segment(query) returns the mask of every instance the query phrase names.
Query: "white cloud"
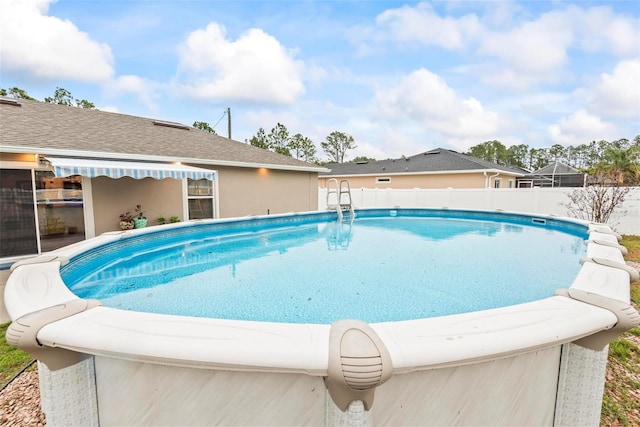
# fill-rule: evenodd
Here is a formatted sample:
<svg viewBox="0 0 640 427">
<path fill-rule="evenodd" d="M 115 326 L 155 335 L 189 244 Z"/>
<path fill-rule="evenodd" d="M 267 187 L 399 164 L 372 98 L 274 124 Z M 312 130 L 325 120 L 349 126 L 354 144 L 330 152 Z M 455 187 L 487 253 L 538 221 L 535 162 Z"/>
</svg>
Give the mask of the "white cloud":
<svg viewBox="0 0 640 427">
<path fill-rule="evenodd" d="M 426 45 L 435 45 L 450 49 L 458 49 L 464 47 L 469 37 L 477 33 L 481 29 L 476 15 L 467 15 L 460 18 L 440 17 L 427 3 L 420 3 L 415 7 L 405 6 L 395 9 L 390 9 L 380 14 L 376 19 L 376 24 L 384 30 L 388 38 L 396 41 L 405 42 L 417 41 Z"/>
<path fill-rule="evenodd" d="M 640 37 L 640 20 L 616 14 L 608 7 L 596 7 L 585 9 L 574 6 L 570 6 L 565 9 L 546 13 L 534 20 L 521 23 L 506 31 L 485 31 L 478 49 L 478 53 L 499 58 L 503 64 L 492 67 L 496 72 L 484 75 L 483 81 L 496 86 L 522 89 L 533 86 L 540 82 L 556 82 L 568 77 L 565 71 L 570 62 L 569 50 L 576 48 L 586 53 L 603 52 L 621 57 L 637 56 Z"/>
<path fill-rule="evenodd" d="M 587 97 L 587 104 L 590 110 L 600 114 L 612 117 L 633 118 L 640 120 L 640 59 L 630 60 L 619 62 L 611 74 L 604 73 L 600 76 L 600 80 Z"/>
<path fill-rule="evenodd" d="M 448 139 L 457 141 L 458 148 L 471 146 L 486 137 L 493 137 L 499 130 L 499 115 L 495 112 L 486 110 L 480 102 L 473 98 L 462 99 L 458 97 L 453 89 L 447 85 L 445 81 L 433 73 L 425 69 L 420 69 L 400 79 L 396 85 L 390 88 L 377 90 L 375 95 L 379 116 L 386 120 L 408 120 L 421 124 L 426 131 L 435 131 Z"/>
<path fill-rule="evenodd" d="M 127 75 L 123 76 L 120 76 L 109 83 L 107 88 L 111 94 L 135 94 L 141 102 L 149 109 L 155 109 L 156 105 L 153 100 L 156 97 L 154 88 L 156 84 L 148 80 L 132 75 Z"/>
<path fill-rule="evenodd" d="M 479 48 L 479 53 L 498 57 L 508 65 L 508 73 L 526 80 L 533 81 L 546 78 L 547 74 L 564 66 L 568 62 L 567 49 L 573 41 L 573 33 L 562 12 L 552 12 L 543 15 L 536 21 L 527 22 L 506 32 L 500 31 L 486 33 Z"/>
<path fill-rule="evenodd" d="M 617 15 L 608 7 L 595 7 L 585 10 L 573 7 L 569 9 L 568 15 L 571 15 L 569 21 L 574 23 L 580 39 L 580 45 L 586 52 L 612 52 L 620 57 L 637 56 L 639 52 L 640 34 L 640 19 L 627 16 Z"/>
<path fill-rule="evenodd" d="M 206 28 L 192 32 L 180 48 L 180 55 L 178 86 L 187 96 L 197 98 L 211 98 L 240 100 L 267 103 L 286 104 L 293 103 L 305 90 L 302 78 L 304 67 L 302 62 L 294 59 L 294 53 L 283 46 L 272 36 L 259 29 L 250 29 L 234 41 L 227 39 L 225 27 L 212 22 Z"/>
<path fill-rule="evenodd" d="M 3 0 L 0 4 L 0 65 L 2 72 L 19 74 L 24 78 L 51 80 L 71 79 L 88 82 L 100 82 L 108 79 L 114 74 L 112 53 L 108 45 L 95 41 L 86 33 L 78 29 L 72 22 L 47 15 L 51 0 Z"/>
<path fill-rule="evenodd" d="M 591 114 L 584 110 L 579 110 L 569 116 L 562 118 L 557 124 L 551 125 L 547 128 L 553 142 L 563 145 L 580 145 L 595 140 L 614 140 L 618 138 L 618 132 L 616 127 L 612 124 L 604 121 L 599 117 Z"/>
<path fill-rule="evenodd" d="M 575 79 L 570 70 L 572 56 L 582 52 L 602 52 L 622 58 L 637 57 L 640 37 L 640 22 L 638 18 L 616 13 L 608 6 L 585 8 L 569 5 L 532 18 L 515 2 L 488 3 L 483 14 L 449 15 L 434 10 L 429 4 L 420 3 L 414 7 L 406 6 L 387 10 L 376 17 L 376 27 L 358 28 L 359 35 L 351 37 L 359 44 L 360 52 L 370 55 L 380 51 L 380 43 L 389 40 L 401 43 L 412 43 L 452 50 L 474 49 L 484 63 L 474 66 L 479 72 L 474 76 L 485 83 L 495 87 L 525 90 L 540 84 L 564 82 Z"/>
</svg>

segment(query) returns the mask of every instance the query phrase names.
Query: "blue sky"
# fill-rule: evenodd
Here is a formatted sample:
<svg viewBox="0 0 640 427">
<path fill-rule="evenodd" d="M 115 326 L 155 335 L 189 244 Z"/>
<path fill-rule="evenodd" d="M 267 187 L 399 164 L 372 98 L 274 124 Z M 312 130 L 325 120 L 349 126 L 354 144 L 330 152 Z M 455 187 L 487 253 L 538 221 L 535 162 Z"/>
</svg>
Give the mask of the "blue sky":
<svg viewBox="0 0 640 427">
<path fill-rule="evenodd" d="M 21 87 L 38 100 L 52 95 L 57 85 L 67 89 L 74 97 L 91 101 L 102 110 L 191 124 L 196 120 L 210 123 L 220 135 L 227 135 L 226 107 L 231 108 L 233 139 L 244 141 L 263 127 L 267 132 L 279 122 L 316 142 L 320 159 L 327 159 L 319 145 L 333 130 L 353 135 L 357 146 L 346 157 L 367 156 L 380 159 L 410 155 L 438 147 L 463 151 L 481 142 L 496 139 L 507 145 L 522 144 L 540 148 L 555 144 L 576 145 L 594 140 L 632 139 L 640 133 L 640 3 L 635 1 L 587 2 L 445 1 L 429 2 L 367 1 L 312 1 L 42 0 L 0 0 L 0 88 Z"/>
</svg>

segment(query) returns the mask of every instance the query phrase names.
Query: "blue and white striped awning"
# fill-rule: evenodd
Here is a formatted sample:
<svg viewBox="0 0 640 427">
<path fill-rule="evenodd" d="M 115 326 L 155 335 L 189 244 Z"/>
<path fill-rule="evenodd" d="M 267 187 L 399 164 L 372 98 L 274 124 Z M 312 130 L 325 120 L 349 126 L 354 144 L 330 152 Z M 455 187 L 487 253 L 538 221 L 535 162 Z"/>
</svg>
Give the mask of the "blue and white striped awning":
<svg viewBox="0 0 640 427">
<path fill-rule="evenodd" d="M 64 177 L 74 175 L 79 175 L 91 178 L 99 176 L 106 176 L 115 179 L 125 177 L 131 177 L 137 179 L 141 179 L 149 177 L 157 179 L 171 178 L 178 179 L 188 178 L 196 180 L 201 179 L 216 180 L 216 171 L 177 164 L 100 160 L 73 158 L 46 157 L 44 158 L 50 162 L 53 167 L 55 176 L 60 177 Z"/>
</svg>

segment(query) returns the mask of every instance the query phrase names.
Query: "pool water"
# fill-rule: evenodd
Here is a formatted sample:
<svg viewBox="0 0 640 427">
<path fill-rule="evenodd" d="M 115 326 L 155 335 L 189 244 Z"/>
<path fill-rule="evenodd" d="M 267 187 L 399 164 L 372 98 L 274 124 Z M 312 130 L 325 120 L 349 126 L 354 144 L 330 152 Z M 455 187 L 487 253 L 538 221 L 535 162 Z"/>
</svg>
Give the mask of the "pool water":
<svg viewBox="0 0 640 427">
<path fill-rule="evenodd" d="M 80 297 L 100 299 L 105 306 L 135 311 L 216 318 L 296 323 L 330 323 L 338 319 L 353 318 L 371 322 L 410 320 L 476 311 L 528 302 L 551 296 L 556 289 L 569 287 L 580 268 L 579 259 L 585 255 L 584 234 L 552 227 L 470 218 L 405 217 L 401 216 L 363 217 L 350 221 L 321 220 L 280 224 L 276 227 L 243 229 L 237 227 L 225 233 L 194 231 L 179 238 L 157 236 L 127 250 L 106 250 L 90 263 L 70 263 L 62 269 L 62 276 L 69 289 Z"/>
</svg>

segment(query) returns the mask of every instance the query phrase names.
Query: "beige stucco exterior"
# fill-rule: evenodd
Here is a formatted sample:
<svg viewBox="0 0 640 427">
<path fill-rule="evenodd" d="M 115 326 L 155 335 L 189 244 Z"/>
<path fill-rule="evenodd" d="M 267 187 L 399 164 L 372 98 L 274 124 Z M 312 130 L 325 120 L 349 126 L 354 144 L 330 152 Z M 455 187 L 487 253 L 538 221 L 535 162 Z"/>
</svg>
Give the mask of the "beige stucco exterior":
<svg viewBox="0 0 640 427">
<path fill-rule="evenodd" d="M 261 215 L 318 210 L 318 187 L 317 172 L 277 170 L 264 168 L 236 167 L 220 167 L 192 164 L 192 166 L 216 170 L 218 174 L 218 195 L 214 194 L 221 218 L 251 215 Z M 159 215 L 169 219 L 173 215 L 186 220 L 186 185 L 182 181 L 169 178 L 159 180 L 151 178 L 135 179 L 127 177 L 117 179 L 102 176 L 83 180 L 83 191 L 86 205 L 88 196 L 92 199 L 89 210 L 92 214 L 93 228 L 87 220 L 87 236 L 98 235 L 105 232 L 119 230 L 119 215 L 127 211 L 133 212 L 136 205 L 142 204 L 149 225 L 155 225 Z M 34 153 L 1 153 L 0 158 L 2 168 L 31 169 L 43 169 L 35 160 Z"/>
<path fill-rule="evenodd" d="M 318 195 L 317 172 L 308 172 L 277 170 L 262 168 L 245 168 L 217 167 L 218 175 L 220 217 L 234 217 L 238 216 L 276 214 L 297 211 L 313 211 L 318 209 Z"/>
<path fill-rule="evenodd" d="M 159 180 L 151 178 L 135 179 L 128 177 L 115 179 L 102 176 L 91 179 L 91 195 L 93 207 L 93 216 L 96 235 L 109 231 L 119 230 L 119 214 L 129 211 L 133 214 L 136 205 L 141 204 L 148 220 L 148 225 L 156 225 L 156 219 L 160 216 L 168 218 L 174 215 L 184 220 L 183 209 L 182 181 L 169 178 Z"/>
<path fill-rule="evenodd" d="M 425 189 L 448 188 L 484 188 L 489 187 L 494 188 L 496 180 L 500 180 L 500 188 L 510 188 L 509 182 L 511 181 L 511 188 L 515 187 L 516 177 L 508 173 L 495 171 L 486 173 L 482 171 L 470 171 L 472 172 L 449 173 L 396 174 L 327 176 L 323 176 L 319 177 L 318 181 L 320 188 L 325 188 L 329 179 L 334 178 L 338 180 L 346 179 L 349 181 L 351 188 L 381 188 L 406 189 L 421 188 Z"/>
</svg>

